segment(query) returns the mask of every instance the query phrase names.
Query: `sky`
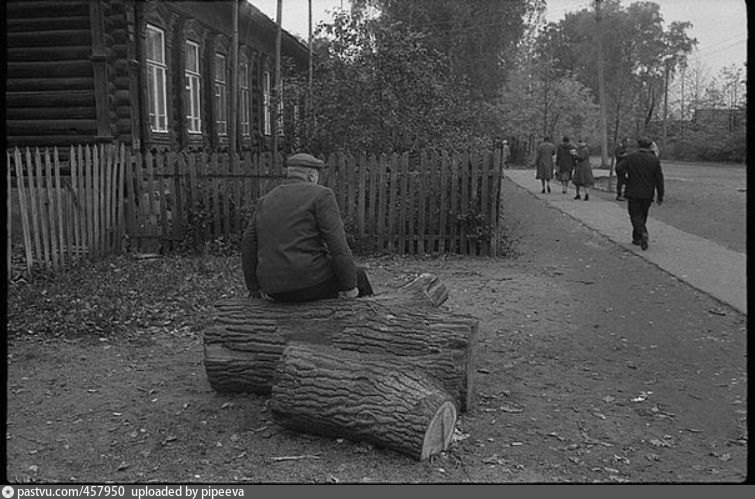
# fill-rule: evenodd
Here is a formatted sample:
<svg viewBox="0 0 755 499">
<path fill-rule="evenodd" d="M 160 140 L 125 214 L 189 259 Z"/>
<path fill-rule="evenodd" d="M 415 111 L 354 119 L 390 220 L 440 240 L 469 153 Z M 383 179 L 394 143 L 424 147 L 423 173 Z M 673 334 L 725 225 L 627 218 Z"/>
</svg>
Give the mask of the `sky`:
<svg viewBox="0 0 755 499">
<path fill-rule="evenodd" d="M 742 65 L 747 59 L 747 10 L 745 0 L 653 0 L 658 3 L 666 25 L 672 21 L 689 21 L 694 25 L 687 33 L 698 40 L 697 55 L 705 68 L 715 75 L 721 67 L 733 64 Z M 282 24 L 284 29 L 306 40 L 308 36 L 308 0 L 282 0 Z M 557 21 L 563 18 L 565 13 L 593 7 L 593 0 L 547 0 L 546 20 Z M 313 22 L 314 27 L 321 21 L 330 21 L 332 12 L 341 8 L 349 8 L 350 0 L 312 0 Z M 248 0 L 272 19 L 276 18 L 276 0 Z M 627 6 L 632 1 L 622 0 L 622 5 Z"/>
</svg>

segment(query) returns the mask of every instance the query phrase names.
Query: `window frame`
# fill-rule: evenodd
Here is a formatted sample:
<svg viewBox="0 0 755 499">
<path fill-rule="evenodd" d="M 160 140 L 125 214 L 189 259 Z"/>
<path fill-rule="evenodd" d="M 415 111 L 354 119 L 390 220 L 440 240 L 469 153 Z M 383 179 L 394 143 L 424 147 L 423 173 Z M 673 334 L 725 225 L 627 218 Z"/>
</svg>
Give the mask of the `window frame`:
<svg viewBox="0 0 755 499">
<path fill-rule="evenodd" d="M 217 136 L 228 136 L 228 103 L 227 80 L 226 71 L 227 73 L 227 56 L 217 51 L 214 55 L 214 64 L 213 81 L 215 112 L 215 128 Z M 222 80 L 218 79 L 218 75 L 222 77 Z M 220 66 L 222 61 L 222 69 Z"/>
<path fill-rule="evenodd" d="M 147 111 L 150 130 L 155 133 L 167 133 L 169 126 L 168 119 L 167 86 L 166 38 L 166 31 L 158 26 L 147 22 L 145 32 L 145 60 L 147 95 Z M 150 58 L 150 32 L 159 34 L 160 40 L 160 60 Z M 161 88 L 157 87 L 161 82 Z M 161 127 L 161 117 L 163 126 Z"/>
<path fill-rule="evenodd" d="M 190 40 L 186 40 L 185 45 L 186 54 L 185 61 L 185 87 L 187 131 L 190 134 L 202 135 L 201 112 L 201 53 L 199 43 Z M 189 49 L 194 50 L 196 63 L 196 68 L 189 68 L 188 61 Z"/>
<path fill-rule="evenodd" d="M 251 137 L 251 118 L 250 85 L 251 79 L 249 71 L 250 67 L 249 63 L 243 62 L 239 68 L 239 87 L 240 105 L 241 113 L 240 120 L 241 136 L 246 137 Z"/>
<path fill-rule="evenodd" d="M 271 72 L 266 68 L 263 72 L 262 85 L 263 107 L 263 134 L 266 136 L 272 136 L 272 114 L 271 91 Z"/>
</svg>

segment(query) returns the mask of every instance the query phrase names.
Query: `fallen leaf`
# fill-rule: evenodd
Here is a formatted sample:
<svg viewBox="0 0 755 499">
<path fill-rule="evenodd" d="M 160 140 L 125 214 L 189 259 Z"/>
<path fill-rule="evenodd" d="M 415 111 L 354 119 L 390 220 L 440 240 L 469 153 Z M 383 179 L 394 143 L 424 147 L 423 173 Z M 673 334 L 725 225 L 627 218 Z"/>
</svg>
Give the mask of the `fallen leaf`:
<svg viewBox="0 0 755 499">
<path fill-rule="evenodd" d="M 124 461 L 122 461 L 118 466 L 116 470 L 117 471 L 121 471 L 126 469 L 130 465 Z"/>
<path fill-rule="evenodd" d="M 522 407 L 514 406 L 515 405 L 505 404 L 507 405 L 500 406 L 499 410 L 509 413 L 518 413 L 523 412 L 524 409 Z"/>
<path fill-rule="evenodd" d="M 604 402 L 609 403 L 613 402 L 615 399 L 615 397 L 608 395 L 602 399 Z"/>
<path fill-rule="evenodd" d="M 657 439 L 652 439 L 651 441 L 650 439 L 650 444 L 656 447 L 671 447 L 671 445 L 667 442 L 663 440 Z"/>
</svg>

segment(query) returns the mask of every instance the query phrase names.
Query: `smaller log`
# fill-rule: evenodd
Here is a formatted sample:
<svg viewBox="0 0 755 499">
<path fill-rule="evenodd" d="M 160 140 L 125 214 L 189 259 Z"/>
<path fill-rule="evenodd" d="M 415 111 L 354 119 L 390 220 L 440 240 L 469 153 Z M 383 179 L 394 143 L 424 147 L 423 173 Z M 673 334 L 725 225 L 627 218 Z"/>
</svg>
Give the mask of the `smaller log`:
<svg viewBox="0 0 755 499">
<path fill-rule="evenodd" d="M 403 453 L 420 461 L 449 448 L 454 431 L 457 414 L 453 399 L 434 378 L 423 370 L 397 357 L 343 351 L 329 346 L 290 342 L 285 348 L 275 374 L 270 407 L 274 418 L 279 424 L 300 431 L 356 441 L 365 441 Z"/>
</svg>

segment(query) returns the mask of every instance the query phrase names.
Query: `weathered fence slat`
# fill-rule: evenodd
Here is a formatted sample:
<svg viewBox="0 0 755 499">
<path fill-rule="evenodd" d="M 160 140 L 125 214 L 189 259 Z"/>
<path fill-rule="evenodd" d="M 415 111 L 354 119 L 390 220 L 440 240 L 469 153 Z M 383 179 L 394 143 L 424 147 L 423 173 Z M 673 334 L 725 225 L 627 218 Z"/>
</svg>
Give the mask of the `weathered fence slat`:
<svg viewBox="0 0 755 499">
<path fill-rule="evenodd" d="M 357 211 L 357 226 L 360 238 L 364 238 L 366 234 L 366 219 L 365 221 L 366 207 L 365 205 L 366 201 L 367 176 L 368 170 L 367 157 L 365 153 L 359 155 L 358 168 Z"/>
<path fill-rule="evenodd" d="M 449 161 L 448 153 L 444 150 L 441 155 L 440 174 L 440 189 L 439 232 L 439 246 L 438 251 L 441 253 L 447 253 L 449 246 L 447 239 L 447 215 L 448 211 L 447 206 L 448 193 Z"/>
<path fill-rule="evenodd" d="M 53 269 L 57 270 L 60 266 L 59 258 L 60 254 L 58 246 L 56 220 L 55 214 L 56 210 L 53 182 L 52 163 L 50 158 L 49 149 L 45 147 L 44 152 L 44 157 L 46 197 L 48 228 L 50 232 L 50 249 L 52 265 Z"/>
<path fill-rule="evenodd" d="M 14 152 L 19 204 L 26 259 L 27 269 L 28 275 L 31 276 L 33 260 L 29 219 L 29 215 L 27 208 L 26 189 L 24 185 L 24 168 L 20 151 L 16 148 Z M 27 162 L 26 166 L 29 173 L 29 184 L 31 190 L 31 181 L 33 177 L 31 169 L 31 164 Z M 32 212 L 36 211 L 32 207 Z M 9 186 L 9 194 L 10 192 L 10 184 Z"/>
<path fill-rule="evenodd" d="M 22 172 L 25 171 L 28 176 L 29 202 L 30 213 L 26 212 L 31 218 L 31 227 L 34 243 L 34 257 L 38 263 L 42 263 L 43 259 L 42 238 L 40 224 L 41 224 L 40 217 L 38 199 L 40 193 L 37 189 L 36 183 L 38 182 L 30 150 L 27 146 L 25 157 L 25 168 L 23 167 L 24 162 L 19 150 L 17 162 L 22 168 Z M 29 265 L 33 265 L 33 261 L 29 261 Z"/>
<path fill-rule="evenodd" d="M 430 170 L 429 160 L 426 151 L 420 152 L 420 162 L 418 178 L 419 182 L 419 192 L 417 197 L 419 205 L 418 208 L 418 243 L 417 252 L 420 256 L 426 253 L 426 236 L 427 232 L 426 227 L 427 184 L 428 177 Z"/>
<path fill-rule="evenodd" d="M 407 235 L 407 215 L 412 216 L 407 206 L 410 201 L 411 196 L 408 190 L 409 186 L 408 182 L 409 174 L 408 170 L 409 154 L 405 152 L 400 156 L 400 177 L 401 181 L 398 187 L 400 192 L 398 198 L 399 206 L 398 223 L 399 227 L 398 240 L 398 252 L 404 254 L 408 252 Z"/>
<path fill-rule="evenodd" d="M 60 173 L 60 165 L 58 149 L 54 147 L 53 152 L 54 185 L 54 189 L 56 196 L 56 205 L 58 228 L 57 226 L 58 241 L 60 252 L 60 263 L 63 268 L 67 267 L 68 247 L 66 239 L 65 228 L 63 220 L 65 208 L 63 202 Z"/>
<path fill-rule="evenodd" d="M 169 238 L 168 231 L 167 203 L 166 192 L 166 177 L 164 176 L 167 172 L 165 165 L 165 154 L 158 153 L 155 158 L 155 162 L 156 190 L 154 193 L 156 197 L 157 209 L 156 216 L 158 221 L 159 227 L 160 240 L 164 242 Z"/>
</svg>

